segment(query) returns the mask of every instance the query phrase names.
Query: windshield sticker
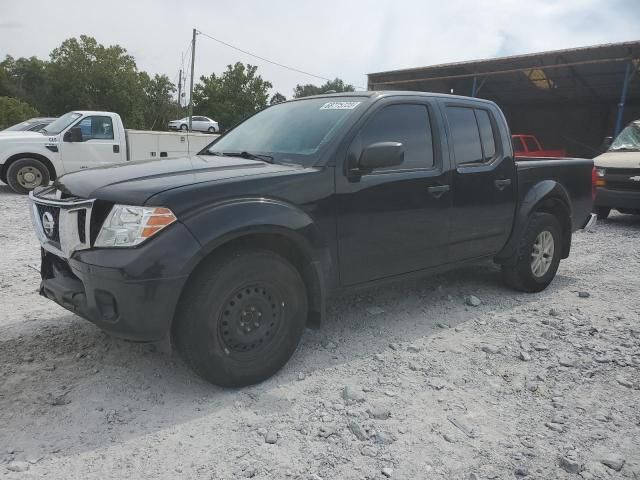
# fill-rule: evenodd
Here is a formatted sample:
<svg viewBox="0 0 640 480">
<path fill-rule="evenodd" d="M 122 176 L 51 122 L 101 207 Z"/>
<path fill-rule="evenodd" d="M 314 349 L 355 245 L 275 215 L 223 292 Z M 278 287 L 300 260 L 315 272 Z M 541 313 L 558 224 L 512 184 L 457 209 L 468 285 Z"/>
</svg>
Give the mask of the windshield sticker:
<svg viewBox="0 0 640 480">
<path fill-rule="evenodd" d="M 352 110 L 358 106 L 362 102 L 327 102 L 319 109 L 324 110 Z"/>
</svg>

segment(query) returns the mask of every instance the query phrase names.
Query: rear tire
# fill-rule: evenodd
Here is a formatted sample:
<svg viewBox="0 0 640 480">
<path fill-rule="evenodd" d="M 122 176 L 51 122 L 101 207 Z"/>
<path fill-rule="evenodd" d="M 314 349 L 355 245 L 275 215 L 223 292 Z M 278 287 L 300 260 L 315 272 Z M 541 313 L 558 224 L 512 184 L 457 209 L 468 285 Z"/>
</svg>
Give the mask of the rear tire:
<svg viewBox="0 0 640 480">
<path fill-rule="evenodd" d="M 512 288 L 526 292 L 538 292 L 544 290 L 554 278 L 559 266 L 562 247 L 562 229 L 559 222 L 553 215 L 546 213 L 534 213 L 531 217 L 527 226 L 522 236 L 518 250 L 518 257 L 514 265 L 503 265 L 502 269 L 504 282 Z"/>
<path fill-rule="evenodd" d="M 22 194 L 26 194 L 38 186 L 47 186 L 50 181 L 50 173 L 47 167 L 39 160 L 32 158 L 20 158 L 12 163 L 7 170 L 7 184 L 17 193 Z"/>
<path fill-rule="evenodd" d="M 596 207 L 596 212 L 598 220 L 602 220 L 607 219 L 611 211 L 611 208 L 603 207 Z"/>
<path fill-rule="evenodd" d="M 307 299 L 305 285 L 298 271 L 284 258 L 267 250 L 249 249 L 230 250 L 209 260 L 201 266 L 187 285 L 174 322 L 173 337 L 177 350 L 193 370 L 208 381 L 224 387 L 238 387 L 258 383 L 272 376 L 286 363 L 296 350 L 305 327 L 307 318 Z"/>
</svg>

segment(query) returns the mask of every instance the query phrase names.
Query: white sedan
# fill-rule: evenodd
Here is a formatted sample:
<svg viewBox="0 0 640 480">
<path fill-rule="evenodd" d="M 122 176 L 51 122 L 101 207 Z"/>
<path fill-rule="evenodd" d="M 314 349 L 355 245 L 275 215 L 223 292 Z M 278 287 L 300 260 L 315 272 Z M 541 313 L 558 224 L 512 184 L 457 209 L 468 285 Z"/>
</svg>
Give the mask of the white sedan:
<svg viewBox="0 0 640 480">
<path fill-rule="evenodd" d="M 219 126 L 217 122 L 207 117 L 201 116 L 192 116 L 192 130 L 211 133 L 215 133 L 219 132 Z M 187 131 L 189 128 L 189 118 L 187 117 L 178 120 L 170 121 L 167 127 L 171 130 L 178 130 Z"/>
</svg>

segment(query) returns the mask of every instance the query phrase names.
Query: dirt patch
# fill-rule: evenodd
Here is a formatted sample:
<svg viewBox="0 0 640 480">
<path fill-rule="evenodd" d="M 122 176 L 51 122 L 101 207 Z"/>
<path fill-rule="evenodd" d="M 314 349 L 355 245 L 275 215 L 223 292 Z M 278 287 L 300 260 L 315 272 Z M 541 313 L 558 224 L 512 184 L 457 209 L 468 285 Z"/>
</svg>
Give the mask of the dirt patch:
<svg viewBox="0 0 640 480">
<path fill-rule="evenodd" d="M 6 478 L 183 478 L 404 479 L 640 478 L 640 217 L 614 215 L 591 232 L 575 235 L 571 258 L 562 262 L 555 282 L 543 293 L 526 295 L 503 288 L 497 267 L 486 264 L 419 281 L 394 285 L 331 302 L 327 323 L 318 331 L 307 331 L 298 352 L 278 375 L 255 387 L 227 391 L 202 382 L 174 355 L 164 353 L 155 346 L 114 340 L 89 323 L 37 295 L 38 273 L 27 266 L 39 263 L 39 248 L 30 227 L 26 198 L 12 193 L 5 187 L 0 189 L 0 468 Z M 482 301 L 479 306 L 468 305 L 470 294 Z"/>
</svg>

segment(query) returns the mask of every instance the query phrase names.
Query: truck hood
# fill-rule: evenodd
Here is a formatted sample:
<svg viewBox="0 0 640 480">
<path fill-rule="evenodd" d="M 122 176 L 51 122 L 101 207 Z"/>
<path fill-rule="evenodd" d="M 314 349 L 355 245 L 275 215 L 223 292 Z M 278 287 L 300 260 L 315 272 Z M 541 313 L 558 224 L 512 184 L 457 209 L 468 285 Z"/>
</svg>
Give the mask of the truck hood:
<svg viewBox="0 0 640 480">
<path fill-rule="evenodd" d="M 193 156 L 144 161 L 83 170 L 61 176 L 54 184 L 57 188 L 68 194 L 84 198 L 92 198 L 124 204 L 143 205 L 151 196 L 168 190 L 198 183 L 223 181 L 246 176 L 277 174 L 302 168 L 297 166 L 274 164 L 270 164 L 260 161 L 234 157 L 206 156 Z"/>
<path fill-rule="evenodd" d="M 0 141 L 5 142 L 16 143 L 43 144 L 48 143 L 48 137 L 37 132 L 24 132 L 11 131 L 7 132 L 0 132 Z"/>
<path fill-rule="evenodd" d="M 621 168 L 640 168 L 640 152 L 636 151 L 624 151 L 618 152 L 612 151 L 608 151 L 594 159 L 594 165 L 598 167 Z"/>
</svg>

